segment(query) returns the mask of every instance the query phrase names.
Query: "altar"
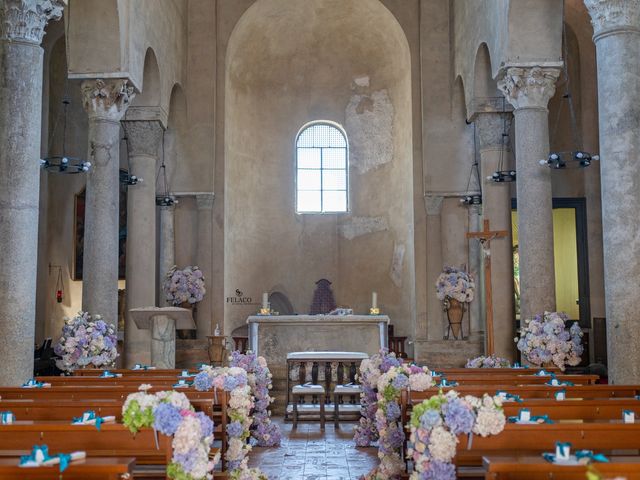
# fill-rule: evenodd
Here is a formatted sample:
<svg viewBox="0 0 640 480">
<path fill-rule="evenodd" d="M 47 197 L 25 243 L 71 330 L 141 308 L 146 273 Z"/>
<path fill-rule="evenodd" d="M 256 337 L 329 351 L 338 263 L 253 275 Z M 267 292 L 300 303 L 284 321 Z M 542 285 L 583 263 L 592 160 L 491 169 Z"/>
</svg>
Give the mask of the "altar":
<svg viewBox="0 0 640 480">
<path fill-rule="evenodd" d="M 288 352 L 311 351 L 350 351 L 365 352 L 371 355 L 376 353 L 382 348 L 388 348 L 388 325 L 390 321 L 387 315 L 286 315 L 279 316 L 257 315 L 246 318 L 249 328 L 249 348 L 266 359 L 269 365 L 284 366 Z"/>
</svg>

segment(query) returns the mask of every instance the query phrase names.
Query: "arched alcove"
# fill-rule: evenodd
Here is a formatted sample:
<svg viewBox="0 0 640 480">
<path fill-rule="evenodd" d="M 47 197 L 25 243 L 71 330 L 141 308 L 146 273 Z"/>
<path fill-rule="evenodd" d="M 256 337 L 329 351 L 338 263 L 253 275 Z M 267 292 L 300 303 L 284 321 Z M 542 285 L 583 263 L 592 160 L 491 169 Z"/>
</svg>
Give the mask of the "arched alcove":
<svg viewBox="0 0 640 480">
<path fill-rule="evenodd" d="M 225 144 L 225 297 L 239 289 L 255 299 L 275 285 L 283 285 L 296 312 L 308 312 L 317 278 L 330 278 L 339 306 L 352 307 L 357 314 L 369 311 L 372 290 L 378 292 L 383 312 L 389 314 L 399 335 L 413 335 L 415 284 L 413 241 L 413 183 L 410 60 L 407 38 L 394 16 L 377 0 L 308 0 L 300 3 L 283 0 L 258 0 L 240 19 L 231 36 L 226 57 Z M 349 143 L 349 212 L 340 214 L 295 214 L 295 137 L 301 126 L 315 120 L 332 121 L 344 127 Z M 225 332 L 242 324 L 255 307 L 229 303 L 225 306 Z"/>
<path fill-rule="evenodd" d="M 473 93 L 476 104 L 491 98 L 502 97 L 501 93 L 498 89 L 495 81 L 492 76 L 491 59 L 489 50 L 487 44 L 483 42 L 478 48 L 474 64 L 474 72 Z"/>
<path fill-rule="evenodd" d="M 135 96 L 131 105 L 137 107 L 156 107 L 160 105 L 160 100 L 162 92 L 161 78 L 157 60 L 155 53 L 152 48 L 148 48 L 145 55 L 142 84 L 142 91 Z"/>
<path fill-rule="evenodd" d="M 188 162 L 181 162 L 186 156 L 187 115 L 186 108 L 186 99 L 182 88 L 180 84 L 175 84 L 171 92 L 169 112 L 167 126 L 164 136 L 164 156 L 166 167 L 167 180 L 169 191 L 185 191 L 182 185 L 188 185 L 190 174 L 190 170 Z M 162 191 L 164 187 L 160 178 L 157 186 L 158 192 Z M 180 163 L 180 169 L 177 168 Z"/>
</svg>

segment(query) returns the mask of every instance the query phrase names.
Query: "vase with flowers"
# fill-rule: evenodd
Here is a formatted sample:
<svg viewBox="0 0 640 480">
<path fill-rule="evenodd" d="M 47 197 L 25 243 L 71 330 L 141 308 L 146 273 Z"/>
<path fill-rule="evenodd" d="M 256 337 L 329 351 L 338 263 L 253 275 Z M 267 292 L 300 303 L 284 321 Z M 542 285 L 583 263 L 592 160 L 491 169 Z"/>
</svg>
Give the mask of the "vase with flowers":
<svg viewBox="0 0 640 480">
<path fill-rule="evenodd" d="M 466 304 L 470 303 L 474 298 L 475 288 L 475 283 L 472 276 L 464 270 L 449 266 L 445 266 L 438 278 L 435 285 L 437 298 L 443 302 L 444 310 L 446 311 L 449 324 L 446 339 L 451 332 L 456 340 L 463 337 L 462 325 L 462 321 L 466 308 Z"/>
</svg>

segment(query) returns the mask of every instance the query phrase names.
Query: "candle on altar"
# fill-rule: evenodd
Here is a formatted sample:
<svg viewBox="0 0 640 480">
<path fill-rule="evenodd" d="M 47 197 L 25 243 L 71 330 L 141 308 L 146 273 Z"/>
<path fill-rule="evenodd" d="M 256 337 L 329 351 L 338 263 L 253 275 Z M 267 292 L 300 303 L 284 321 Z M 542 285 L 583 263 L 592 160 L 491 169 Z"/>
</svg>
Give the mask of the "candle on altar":
<svg viewBox="0 0 640 480">
<path fill-rule="evenodd" d="M 375 292 L 372 292 L 372 307 L 370 308 L 376 309 L 377 307 L 377 292 L 373 291 Z"/>
<path fill-rule="evenodd" d="M 266 292 L 264 292 L 262 296 L 262 308 L 266 310 L 267 308 L 268 310 L 268 293 Z"/>
</svg>

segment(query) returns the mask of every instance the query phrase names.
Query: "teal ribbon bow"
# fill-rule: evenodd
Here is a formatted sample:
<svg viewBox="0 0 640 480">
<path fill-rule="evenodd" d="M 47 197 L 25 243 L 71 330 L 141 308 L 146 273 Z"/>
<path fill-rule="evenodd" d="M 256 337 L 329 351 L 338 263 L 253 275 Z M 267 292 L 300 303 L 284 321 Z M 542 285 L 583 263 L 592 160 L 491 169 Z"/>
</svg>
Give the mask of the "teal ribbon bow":
<svg viewBox="0 0 640 480">
<path fill-rule="evenodd" d="M 453 387 L 458 386 L 458 382 L 452 381 L 447 381 L 447 379 L 443 377 L 439 386 L 440 387 Z"/>
<path fill-rule="evenodd" d="M 62 472 L 67 468 L 71 460 L 71 455 L 65 454 L 61 454 L 50 456 L 49 454 L 47 445 L 35 445 L 30 455 L 24 455 L 20 457 L 19 465 L 21 466 L 33 463 L 37 465 L 41 465 L 46 462 L 55 458 L 59 458 L 59 471 Z"/>
<path fill-rule="evenodd" d="M 148 370 L 149 368 L 147 365 L 137 364 L 136 363 L 132 369 L 133 370 Z"/>
<path fill-rule="evenodd" d="M 174 388 L 185 387 L 189 387 L 194 383 L 192 382 L 185 381 L 183 382 L 179 381 L 179 382 L 173 385 Z"/>
<path fill-rule="evenodd" d="M 42 388 L 44 384 L 41 382 L 39 382 L 32 378 L 32 379 L 29 380 L 22 385 L 23 388 L 34 388 L 32 387 L 38 388 Z"/>
<path fill-rule="evenodd" d="M 0 412 L 0 423 L 5 424 L 12 423 L 15 419 L 15 417 L 11 411 L 2 411 L 4 412 Z"/>
<path fill-rule="evenodd" d="M 531 422 L 540 423 L 545 423 L 550 424 L 555 423 L 547 416 L 549 415 L 542 415 L 538 416 L 531 416 L 530 419 Z M 519 420 L 519 416 L 510 416 L 512 417 L 508 417 L 508 422 L 511 423 L 517 423 Z"/>
<path fill-rule="evenodd" d="M 572 382 L 568 381 L 560 381 L 556 379 L 558 378 L 554 378 L 550 381 L 545 383 L 545 385 L 552 386 L 574 386 L 574 384 Z M 556 382 L 554 385 L 553 380 L 556 380 Z"/>
<path fill-rule="evenodd" d="M 95 425 L 98 431 L 101 429 L 101 425 L 104 421 L 102 417 L 97 416 L 95 411 L 85 411 L 81 417 L 73 417 L 72 423 L 77 424 L 83 423 L 88 420 L 95 420 Z"/>
<path fill-rule="evenodd" d="M 196 364 L 196 368 L 200 371 L 201 370 L 205 367 L 208 366 L 206 363 L 203 363 L 201 362 Z"/>
<path fill-rule="evenodd" d="M 511 394 L 505 391 L 499 390 L 498 390 L 495 395 L 504 400 L 511 400 L 520 403 L 522 403 L 522 399 L 519 395 Z"/>
<path fill-rule="evenodd" d="M 578 460 L 586 458 L 590 461 L 597 462 L 606 463 L 610 462 L 608 458 L 602 454 L 595 454 L 590 450 L 580 450 L 575 452 L 575 455 Z"/>
<path fill-rule="evenodd" d="M 516 363 L 513 363 L 512 368 L 522 368 L 518 362 L 514 362 Z"/>
<path fill-rule="evenodd" d="M 539 376 L 550 376 L 551 374 L 552 378 L 554 375 L 551 373 L 547 372 L 543 369 L 539 371 L 534 375 Z"/>
<path fill-rule="evenodd" d="M 117 374 L 115 374 L 109 371 L 110 370 L 104 370 L 100 376 L 102 378 L 113 378 L 117 377 Z"/>
</svg>

